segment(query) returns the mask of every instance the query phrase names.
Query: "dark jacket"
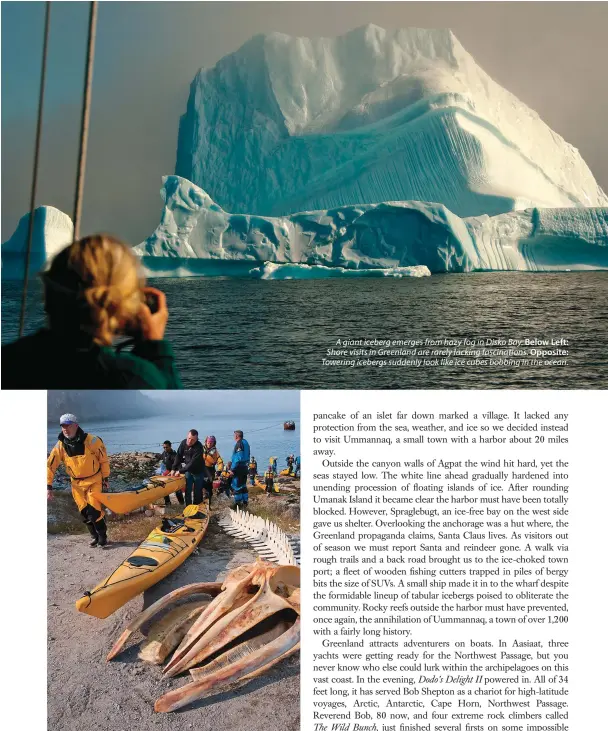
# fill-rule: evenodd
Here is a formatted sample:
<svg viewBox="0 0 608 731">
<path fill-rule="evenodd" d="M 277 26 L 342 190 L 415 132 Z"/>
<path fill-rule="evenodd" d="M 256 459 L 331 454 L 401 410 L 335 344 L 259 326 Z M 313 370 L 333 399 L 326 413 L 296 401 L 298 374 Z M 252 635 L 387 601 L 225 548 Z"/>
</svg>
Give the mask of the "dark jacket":
<svg viewBox="0 0 608 731">
<path fill-rule="evenodd" d="M 85 442 L 87 435 L 80 426 L 72 439 L 70 439 L 64 436 L 63 432 L 58 433 L 58 440 L 62 443 L 67 455 L 71 457 L 76 456 L 80 456 L 85 454 Z"/>
<path fill-rule="evenodd" d="M 185 439 L 180 444 L 177 451 L 176 464 L 175 469 L 179 469 L 180 473 L 190 472 L 192 474 L 199 474 L 203 473 L 208 477 L 208 471 L 204 462 L 204 450 L 202 442 L 198 439 L 191 447 L 188 447 Z M 184 463 L 183 467 L 180 466 Z"/>
<path fill-rule="evenodd" d="M 81 342 L 75 342 L 74 338 L 44 328 L 33 335 L 27 336 L 2 347 L 2 389 L 118 389 L 129 388 L 168 389 L 183 388 L 175 366 L 172 346 L 167 340 L 138 342 L 130 352 L 117 352 L 112 348 L 99 346 L 83 336 Z"/>
<path fill-rule="evenodd" d="M 165 470 L 172 471 L 179 468 L 179 461 L 177 457 L 177 452 L 172 449 L 168 451 L 163 451 L 161 458 L 165 466 Z"/>
</svg>

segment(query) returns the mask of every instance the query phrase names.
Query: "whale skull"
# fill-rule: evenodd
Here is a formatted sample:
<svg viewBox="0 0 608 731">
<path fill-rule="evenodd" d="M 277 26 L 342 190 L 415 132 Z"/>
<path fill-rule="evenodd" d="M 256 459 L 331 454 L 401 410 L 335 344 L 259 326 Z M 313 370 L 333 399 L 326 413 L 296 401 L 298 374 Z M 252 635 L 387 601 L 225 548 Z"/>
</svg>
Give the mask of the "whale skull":
<svg viewBox="0 0 608 731">
<path fill-rule="evenodd" d="M 300 569 L 296 566 L 280 566 L 259 560 L 254 563 L 242 566 L 230 572 L 223 583 L 202 583 L 189 585 L 170 593 L 153 604 L 131 622 L 114 645 L 107 658 L 111 660 L 121 651 L 130 635 L 179 600 L 193 594 L 207 593 L 215 598 L 187 615 L 195 620 L 188 629 L 178 632 L 179 627 L 167 628 L 166 635 L 176 642 L 183 638 L 162 672 L 168 677 L 187 671 L 191 672 L 191 682 L 167 693 L 156 701 L 155 710 L 161 712 L 173 711 L 198 699 L 207 697 L 248 681 L 264 673 L 274 665 L 300 649 Z"/>
</svg>

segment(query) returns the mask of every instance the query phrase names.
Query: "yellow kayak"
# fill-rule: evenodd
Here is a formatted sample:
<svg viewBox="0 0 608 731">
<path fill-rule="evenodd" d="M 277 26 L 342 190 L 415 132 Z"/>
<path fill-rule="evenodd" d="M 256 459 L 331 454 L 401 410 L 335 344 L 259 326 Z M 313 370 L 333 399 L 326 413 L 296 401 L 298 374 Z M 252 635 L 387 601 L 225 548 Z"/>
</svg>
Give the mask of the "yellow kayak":
<svg viewBox="0 0 608 731">
<path fill-rule="evenodd" d="M 138 508 L 151 503 L 181 489 L 185 488 L 185 477 L 159 476 L 153 476 L 148 485 L 120 492 L 98 492 L 92 493 L 95 498 L 114 513 L 121 514 L 128 513 Z"/>
<path fill-rule="evenodd" d="M 209 502 L 205 501 L 197 506 L 190 505 L 186 507 L 181 517 L 164 519 L 162 525 L 154 529 L 140 545 L 111 575 L 75 603 L 78 611 L 100 618 L 106 618 L 127 602 L 153 585 L 175 570 L 196 548 L 206 533 L 209 521 Z"/>
<path fill-rule="evenodd" d="M 265 492 L 266 490 L 266 486 L 264 478 L 256 477 L 255 486 Z M 273 490 L 276 494 L 280 492 L 278 482 L 275 482 L 274 485 Z M 248 485 L 250 486 L 249 482 Z"/>
</svg>

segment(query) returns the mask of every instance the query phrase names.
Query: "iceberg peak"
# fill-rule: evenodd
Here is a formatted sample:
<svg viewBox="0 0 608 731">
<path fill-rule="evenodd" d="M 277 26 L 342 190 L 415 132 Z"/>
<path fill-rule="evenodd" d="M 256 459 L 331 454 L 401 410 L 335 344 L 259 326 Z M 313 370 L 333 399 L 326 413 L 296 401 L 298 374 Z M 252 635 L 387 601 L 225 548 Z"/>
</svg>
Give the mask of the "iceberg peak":
<svg viewBox="0 0 608 731">
<path fill-rule="evenodd" d="M 186 112 L 180 122 L 175 173 L 208 191 L 212 199 L 228 211 L 272 216 L 351 205 L 371 204 L 389 200 L 414 200 L 443 204 L 459 216 L 495 215 L 526 207 L 579 207 L 608 205 L 608 200 L 578 152 L 545 124 L 534 111 L 496 83 L 481 69 L 450 29 L 385 29 L 369 23 L 335 38 L 306 38 L 277 33 L 258 35 L 208 69 L 201 69 L 192 83 Z"/>
</svg>

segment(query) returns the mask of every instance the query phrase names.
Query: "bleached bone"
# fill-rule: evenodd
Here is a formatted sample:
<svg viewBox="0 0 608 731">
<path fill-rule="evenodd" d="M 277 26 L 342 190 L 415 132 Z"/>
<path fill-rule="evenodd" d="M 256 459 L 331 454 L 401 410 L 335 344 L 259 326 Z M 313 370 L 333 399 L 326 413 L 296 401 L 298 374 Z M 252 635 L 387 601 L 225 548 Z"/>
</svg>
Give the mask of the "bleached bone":
<svg viewBox="0 0 608 731">
<path fill-rule="evenodd" d="M 107 661 L 112 660 L 115 656 L 121 652 L 126 642 L 132 633 L 139 629 L 144 623 L 150 620 L 157 615 L 164 609 L 177 600 L 193 594 L 205 593 L 215 597 L 221 590 L 222 584 L 217 582 L 206 582 L 187 585 L 177 589 L 162 597 L 133 619 L 115 643 L 107 657 Z"/>
<path fill-rule="evenodd" d="M 170 676 L 187 670 L 191 671 L 192 682 L 165 694 L 155 703 L 155 710 L 161 712 L 173 711 L 199 698 L 206 697 L 240 685 L 266 672 L 277 663 L 298 651 L 300 644 L 300 568 L 294 565 L 277 566 L 257 559 L 255 563 L 242 566 L 230 572 L 221 586 L 221 591 L 199 614 L 164 670 L 165 674 Z M 175 600 L 199 592 L 214 593 L 218 584 L 196 584 L 175 591 L 157 602 L 132 622 L 111 651 L 109 659 L 119 652 L 130 633 Z M 170 622 L 166 622 L 157 633 L 160 637 L 174 636 Z M 176 630 L 183 626 L 185 610 L 175 613 Z M 156 661 L 158 653 L 154 652 L 152 659 Z M 192 619 L 195 608 L 187 616 Z"/>
<path fill-rule="evenodd" d="M 233 536 L 245 540 L 266 560 L 285 565 L 299 565 L 299 549 L 296 554 L 297 545 L 274 523 L 236 507 L 236 510 L 229 510 L 225 516 L 219 521 L 219 525 L 228 533 Z"/>
<path fill-rule="evenodd" d="M 230 573 L 224 583 L 222 591 L 193 625 L 164 671 L 166 675 L 174 675 L 185 670 L 193 669 L 210 658 L 211 662 L 194 673 L 194 681 L 183 687 L 167 693 L 156 702 L 155 710 L 163 712 L 175 710 L 195 700 L 224 690 L 229 686 L 242 683 L 264 672 L 276 663 L 299 649 L 300 579 L 300 568 L 292 565 L 276 566 L 259 560 L 252 564 Z M 223 597 L 224 591 L 227 596 L 237 597 L 236 608 Z"/>
</svg>

